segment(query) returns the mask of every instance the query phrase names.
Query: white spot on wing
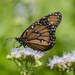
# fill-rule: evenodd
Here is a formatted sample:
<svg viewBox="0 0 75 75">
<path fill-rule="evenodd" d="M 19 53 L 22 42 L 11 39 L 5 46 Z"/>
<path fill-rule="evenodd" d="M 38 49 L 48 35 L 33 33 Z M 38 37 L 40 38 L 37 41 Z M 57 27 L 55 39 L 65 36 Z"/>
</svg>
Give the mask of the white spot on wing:
<svg viewBox="0 0 75 75">
<path fill-rule="evenodd" d="M 28 30 L 25 31 L 28 32 Z"/>
<path fill-rule="evenodd" d="M 50 23 L 53 24 L 53 22 Z"/>
<path fill-rule="evenodd" d="M 41 40 L 42 44 L 44 41 L 45 40 Z"/>
<path fill-rule="evenodd" d="M 59 14 L 55 13 L 56 16 Z"/>
<path fill-rule="evenodd" d="M 50 20 L 49 18 L 48 21 Z"/>
<path fill-rule="evenodd" d="M 33 24 L 31 27 L 32 28 L 34 28 Z"/>
<path fill-rule="evenodd" d="M 39 22 L 38 23 L 39 25 Z"/>
</svg>

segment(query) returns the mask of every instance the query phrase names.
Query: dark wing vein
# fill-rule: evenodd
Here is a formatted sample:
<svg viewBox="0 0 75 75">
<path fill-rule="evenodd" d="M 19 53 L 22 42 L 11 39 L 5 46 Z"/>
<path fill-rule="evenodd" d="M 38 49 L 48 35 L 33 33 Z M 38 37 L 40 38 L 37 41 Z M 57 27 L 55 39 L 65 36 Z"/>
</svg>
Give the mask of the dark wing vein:
<svg viewBox="0 0 75 75">
<path fill-rule="evenodd" d="M 45 34 L 44 33 L 46 33 L 47 31 L 48 35 L 49 35 L 49 31 L 48 28 L 44 26 L 43 25 L 39 26 L 39 28 L 34 31 L 34 29 L 32 30 L 32 33 L 29 35 L 28 33 L 27 37 L 29 41 L 30 39 L 38 38 L 39 36 L 42 36 L 44 34 L 45 37 Z M 36 27 L 36 26 L 35 26 Z M 29 32 L 28 32 L 29 33 Z M 42 34 L 42 35 L 41 35 Z"/>
</svg>

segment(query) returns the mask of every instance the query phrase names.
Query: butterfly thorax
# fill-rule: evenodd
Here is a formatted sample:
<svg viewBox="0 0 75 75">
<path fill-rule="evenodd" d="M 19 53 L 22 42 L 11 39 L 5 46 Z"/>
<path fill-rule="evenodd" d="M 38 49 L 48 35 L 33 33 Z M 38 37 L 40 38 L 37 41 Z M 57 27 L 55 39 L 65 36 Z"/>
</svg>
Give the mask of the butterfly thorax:
<svg viewBox="0 0 75 75">
<path fill-rule="evenodd" d="M 25 47 L 27 44 L 27 39 L 19 37 L 17 38 L 15 38 L 21 45 Z"/>
</svg>

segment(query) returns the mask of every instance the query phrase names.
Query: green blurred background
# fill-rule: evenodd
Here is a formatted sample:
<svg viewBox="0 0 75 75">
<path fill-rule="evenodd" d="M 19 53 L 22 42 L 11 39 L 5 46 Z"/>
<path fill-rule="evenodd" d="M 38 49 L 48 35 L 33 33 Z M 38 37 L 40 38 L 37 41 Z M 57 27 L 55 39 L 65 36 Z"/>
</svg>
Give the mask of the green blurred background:
<svg viewBox="0 0 75 75">
<path fill-rule="evenodd" d="M 10 60 L 6 59 L 6 55 L 10 52 L 13 47 L 13 44 L 15 40 L 8 40 L 10 41 L 6 43 L 6 39 L 12 37 L 20 37 L 24 30 L 37 20 L 44 16 L 49 14 L 53 12 L 61 12 L 62 14 L 62 21 L 58 28 L 57 27 L 56 36 L 56 43 L 54 47 L 50 50 L 46 52 L 45 51 L 45 55 L 42 59 L 43 63 L 44 62 L 43 66 L 38 68 L 37 70 L 36 68 L 35 75 L 60 75 L 60 73 L 55 71 L 50 70 L 49 67 L 46 67 L 48 60 L 49 56 L 51 58 L 55 55 L 62 56 L 63 52 L 72 52 L 75 48 L 75 10 L 74 12 L 75 8 L 75 0 L 0 0 L 0 75 L 19 75 L 19 73 L 18 69 L 13 61 L 8 61 Z M 70 73 L 66 73 L 66 75 L 72 75 L 72 72 L 68 72 Z"/>
</svg>

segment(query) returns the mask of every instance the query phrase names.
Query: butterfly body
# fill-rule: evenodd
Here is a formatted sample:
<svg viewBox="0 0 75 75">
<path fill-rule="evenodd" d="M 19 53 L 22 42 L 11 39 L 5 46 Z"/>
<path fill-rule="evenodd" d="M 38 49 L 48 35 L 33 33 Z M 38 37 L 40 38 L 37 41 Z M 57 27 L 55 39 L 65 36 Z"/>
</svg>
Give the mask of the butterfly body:
<svg viewBox="0 0 75 75">
<path fill-rule="evenodd" d="M 26 46 L 27 46 L 35 50 L 45 51 L 50 49 L 54 46 L 56 37 L 55 38 L 55 33 L 56 29 L 61 21 L 62 15 L 61 17 L 61 13 L 57 12 L 55 12 L 42 18 L 34 23 L 29 27 L 25 30 L 21 36 L 22 37 L 16 38 L 15 38 L 21 45 L 25 47 Z"/>
</svg>

